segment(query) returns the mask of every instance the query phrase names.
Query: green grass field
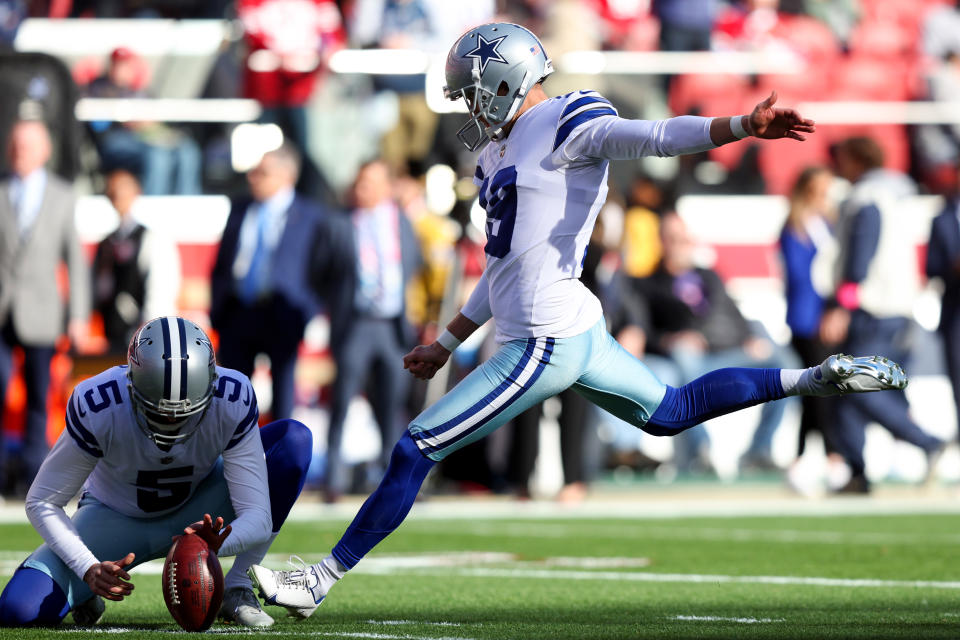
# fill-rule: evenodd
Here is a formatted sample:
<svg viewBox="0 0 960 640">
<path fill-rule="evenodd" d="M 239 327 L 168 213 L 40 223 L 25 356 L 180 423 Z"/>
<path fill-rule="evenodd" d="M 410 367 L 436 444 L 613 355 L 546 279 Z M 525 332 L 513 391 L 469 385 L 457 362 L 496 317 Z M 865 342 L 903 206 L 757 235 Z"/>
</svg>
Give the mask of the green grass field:
<svg viewBox="0 0 960 640">
<path fill-rule="evenodd" d="M 218 624 L 211 631 L 257 637 L 371 638 L 416 640 L 605 638 L 960 638 L 960 518 L 955 515 L 888 515 L 632 519 L 546 518 L 486 518 L 482 512 L 474 518 L 441 519 L 413 517 L 332 590 L 326 602 L 307 622 L 282 618 L 282 609 L 267 608 L 279 621 L 269 632 L 254 633 Z M 179 630 L 165 610 L 160 590 L 159 564 L 133 571 L 137 590 L 127 601 L 109 605 L 98 631 L 152 638 Z M 290 522 L 276 542 L 267 563 L 279 568 L 289 552 L 314 562 L 327 552 L 344 528 L 345 519 Z M 27 524 L 0 524 L 4 580 L 39 539 Z M 0 638 L 49 638 L 78 632 L 68 618 L 60 629 L 0 631 Z"/>
</svg>

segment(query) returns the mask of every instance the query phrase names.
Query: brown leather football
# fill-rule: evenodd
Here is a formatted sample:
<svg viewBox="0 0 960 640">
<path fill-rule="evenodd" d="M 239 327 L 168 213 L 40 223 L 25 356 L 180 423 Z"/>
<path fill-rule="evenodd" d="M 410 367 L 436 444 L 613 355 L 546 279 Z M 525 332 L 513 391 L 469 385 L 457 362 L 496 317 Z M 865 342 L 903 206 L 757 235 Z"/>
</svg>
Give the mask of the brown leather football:
<svg viewBox="0 0 960 640">
<path fill-rule="evenodd" d="M 179 536 L 169 551 L 163 568 L 162 585 L 165 603 L 174 620 L 186 631 L 202 631 L 208 629 L 215 619 L 222 604 L 224 588 L 223 574 L 218 558 L 203 539 L 193 533 Z"/>
</svg>

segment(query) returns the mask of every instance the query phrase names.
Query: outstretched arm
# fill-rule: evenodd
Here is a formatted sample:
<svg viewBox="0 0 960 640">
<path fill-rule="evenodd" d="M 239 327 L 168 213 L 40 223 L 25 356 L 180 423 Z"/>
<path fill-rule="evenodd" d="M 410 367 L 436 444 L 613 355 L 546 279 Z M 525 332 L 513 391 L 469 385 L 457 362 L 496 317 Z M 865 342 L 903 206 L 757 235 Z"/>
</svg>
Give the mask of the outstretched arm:
<svg viewBox="0 0 960 640">
<path fill-rule="evenodd" d="M 589 158 L 602 158 L 611 160 L 634 159 L 649 156 L 667 157 L 701 152 L 751 136 L 766 139 L 791 138 L 800 141 L 805 140 L 805 134 L 815 132 L 815 122 L 802 117 L 796 110 L 774 107 L 777 97 L 774 91 L 770 96 L 758 104 L 749 115 L 712 118 L 685 115 L 658 121 L 624 119 L 609 114 L 586 121 L 565 138 L 554 152 L 553 162 L 559 165 Z"/>
</svg>

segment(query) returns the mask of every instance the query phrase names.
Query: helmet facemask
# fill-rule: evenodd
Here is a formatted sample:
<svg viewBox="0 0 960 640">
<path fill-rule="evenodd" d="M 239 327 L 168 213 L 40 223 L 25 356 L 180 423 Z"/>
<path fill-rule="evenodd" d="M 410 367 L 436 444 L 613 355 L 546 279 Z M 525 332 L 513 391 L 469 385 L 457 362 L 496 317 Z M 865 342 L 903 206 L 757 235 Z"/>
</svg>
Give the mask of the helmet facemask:
<svg viewBox="0 0 960 640">
<path fill-rule="evenodd" d="M 186 440 L 195 433 L 213 395 L 213 389 L 211 384 L 210 395 L 202 402 L 193 407 L 183 406 L 186 401 L 173 403 L 161 399 L 158 403 L 154 403 L 142 395 L 131 382 L 128 386 L 136 420 L 139 427 L 149 439 L 159 446 L 168 447 Z"/>
</svg>

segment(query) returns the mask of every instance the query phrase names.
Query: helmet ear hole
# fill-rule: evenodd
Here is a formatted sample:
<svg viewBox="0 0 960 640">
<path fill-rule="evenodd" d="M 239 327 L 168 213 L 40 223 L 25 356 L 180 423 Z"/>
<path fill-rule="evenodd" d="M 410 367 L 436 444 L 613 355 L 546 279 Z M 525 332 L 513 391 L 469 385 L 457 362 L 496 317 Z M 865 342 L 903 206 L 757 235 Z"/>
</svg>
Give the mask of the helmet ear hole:
<svg viewBox="0 0 960 640">
<path fill-rule="evenodd" d="M 508 95 L 509 90 L 509 86 L 506 81 L 501 81 L 498 87 L 497 94 L 498 97 L 503 97 Z"/>
</svg>

